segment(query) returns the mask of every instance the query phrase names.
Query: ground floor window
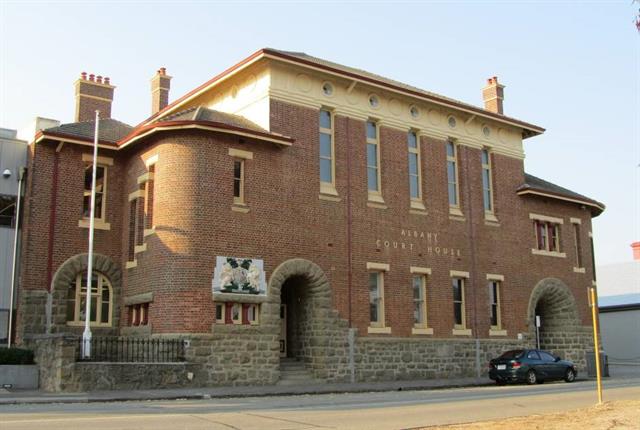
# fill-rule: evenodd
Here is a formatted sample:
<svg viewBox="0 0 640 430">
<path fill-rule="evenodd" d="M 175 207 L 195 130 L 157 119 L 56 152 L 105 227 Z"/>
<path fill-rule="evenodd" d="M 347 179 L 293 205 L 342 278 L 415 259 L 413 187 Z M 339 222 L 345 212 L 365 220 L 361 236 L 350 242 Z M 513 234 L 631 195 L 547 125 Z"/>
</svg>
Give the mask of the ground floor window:
<svg viewBox="0 0 640 430">
<path fill-rule="evenodd" d="M 501 325 L 500 304 L 500 282 L 495 280 L 489 282 L 490 313 L 490 320 L 492 329 L 500 329 Z"/>
<path fill-rule="evenodd" d="M 384 316 L 384 289 L 383 272 L 369 272 L 369 285 L 370 307 L 370 322 L 372 327 L 385 327 Z"/>
<path fill-rule="evenodd" d="M 96 326 L 111 326 L 112 320 L 113 289 L 107 277 L 100 273 L 94 271 L 92 275 L 91 284 L 90 323 Z M 67 323 L 71 325 L 75 324 L 79 325 L 84 323 L 86 319 L 85 315 L 87 295 L 87 279 L 86 272 L 76 275 L 78 276 L 69 285 L 67 292 Z"/>
<path fill-rule="evenodd" d="M 148 317 L 149 313 L 149 303 L 141 303 L 134 305 L 130 306 L 130 315 L 129 322 L 130 320 L 130 325 L 135 326 L 144 326 L 148 325 L 149 319 Z"/>
<path fill-rule="evenodd" d="M 414 311 L 414 326 L 427 326 L 427 314 L 426 291 L 426 275 L 418 275 L 413 277 L 413 281 Z"/>
<path fill-rule="evenodd" d="M 463 278 L 457 278 L 452 278 L 453 296 L 454 318 L 454 327 L 457 329 L 462 329 L 466 328 L 465 313 L 464 280 Z"/>
</svg>

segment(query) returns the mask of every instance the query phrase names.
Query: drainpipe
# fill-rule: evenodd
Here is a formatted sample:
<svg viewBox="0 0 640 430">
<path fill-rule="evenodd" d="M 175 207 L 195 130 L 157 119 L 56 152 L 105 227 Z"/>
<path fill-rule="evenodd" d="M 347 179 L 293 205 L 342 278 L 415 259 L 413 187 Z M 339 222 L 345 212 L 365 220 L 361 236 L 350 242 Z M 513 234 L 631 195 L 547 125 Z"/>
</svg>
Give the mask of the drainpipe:
<svg viewBox="0 0 640 430">
<path fill-rule="evenodd" d="M 49 223 L 49 237 L 47 263 L 47 286 L 48 296 L 46 318 L 46 332 L 50 334 L 52 323 L 52 315 L 49 308 L 52 304 L 52 298 L 51 296 L 53 292 L 52 280 L 53 264 L 53 256 L 55 237 L 55 229 L 57 210 L 57 196 L 58 186 L 59 164 L 59 150 L 55 149 L 52 179 L 51 182 L 51 197 Z M 57 148 L 61 148 L 60 144 Z"/>
<path fill-rule="evenodd" d="M 18 260 L 18 246 L 20 222 L 22 191 L 22 185 L 26 171 L 26 167 L 22 167 L 19 172 L 18 177 L 18 186 L 16 210 L 16 217 L 14 238 L 13 251 L 12 271 L 11 278 L 11 285 L 9 307 L 8 339 L 8 348 L 11 348 L 12 341 L 13 321 L 14 296 L 15 292 L 15 282 Z"/>
<path fill-rule="evenodd" d="M 480 340 L 478 330 L 478 320 L 477 316 L 478 312 L 477 301 L 478 290 L 476 277 L 477 273 L 476 240 L 476 233 L 474 213 L 470 190 L 470 179 L 465 181 L 465 198 L 468 209 L 468 234 L 470 239 L 471 249 L 471 273 L 469 278 L 469 282 L 473 296 L 473 329 L 475 340 L 475 345 L 476 351 L 475 355 L 476 361 L 476 371 L 477 377 L 481 377 L 482 367 L 480 361 Z M 465 165 L 466 177 L 469 178 L 469 153 L 467 148 L 464 152 L 465 159 L 464 161 Z"/>
</svg>

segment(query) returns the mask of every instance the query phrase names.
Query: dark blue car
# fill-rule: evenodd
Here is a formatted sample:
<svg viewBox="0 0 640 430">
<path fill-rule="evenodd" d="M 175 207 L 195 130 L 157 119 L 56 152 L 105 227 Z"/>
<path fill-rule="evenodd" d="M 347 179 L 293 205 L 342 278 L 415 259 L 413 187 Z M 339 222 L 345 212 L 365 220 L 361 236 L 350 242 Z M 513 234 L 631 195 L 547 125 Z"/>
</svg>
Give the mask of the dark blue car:
<svg viewBox="0 0 640 430">
<path fill-rule="evenodd" d="M 541 383 L 548 380 L 556 380 L 563 379 L 567 382 L 573 382 L 578 374 L 575 366 L 571 361 L 564 360 L 545 351 L 533 349 L 519 349 L 505 352 L 499 357 L 491 360 L 489 364 L 489 377 L 500 385 L 509 382 L 526 382 L 529 384 Z"/>
</svg>

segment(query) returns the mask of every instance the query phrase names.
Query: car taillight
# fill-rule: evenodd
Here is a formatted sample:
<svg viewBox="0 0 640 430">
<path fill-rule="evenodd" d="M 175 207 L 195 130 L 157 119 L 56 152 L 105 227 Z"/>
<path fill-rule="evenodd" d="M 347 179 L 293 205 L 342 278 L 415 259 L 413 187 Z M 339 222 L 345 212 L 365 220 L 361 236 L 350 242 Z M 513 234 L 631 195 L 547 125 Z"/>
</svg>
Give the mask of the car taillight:
<svg viewBox="0 0 640 430">
<path fill-rule="evenodd" d="M 516 369 L 521 367 L 521 363 L 516 361 L 512 363 L 512 368 Z"/>
</svg>

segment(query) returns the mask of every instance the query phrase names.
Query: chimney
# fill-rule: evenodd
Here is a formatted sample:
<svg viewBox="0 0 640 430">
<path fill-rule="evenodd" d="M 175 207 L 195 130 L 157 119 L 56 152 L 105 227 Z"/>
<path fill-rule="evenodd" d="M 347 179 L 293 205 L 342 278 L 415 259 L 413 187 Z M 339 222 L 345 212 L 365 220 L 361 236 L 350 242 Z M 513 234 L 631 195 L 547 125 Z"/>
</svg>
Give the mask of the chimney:
<svg viewBox="0 0 640 430">
<path fill-rule="evenodd" d="M 639 261 L 640 259 L 640 242 L 635 242 L 631 244 L 631 246 L 633 250 L 633 258 L 635 261 Z"/>
<path fill-rule="evenodd" d="M 485 110 L 486 110 L 500 114 L 504 114 L 503 113 L 504 85 L 498 83 L 497 75 L 488 79 L 487 80 L 487 86 L 483 89 L 482 93 L 484 102 L 484 106 Z"/>
<path fill-rule="evenodd" d="M 171 76 L 166 75 L 166 68 L 163 67 L 159 69 L 151 80 L 151 94 L 152 98 L 151 103 L 151 111 L 152 115 L 158 112 L 167 106 L 169 101 L 169 95 Z"/>
<path fill-rule="evenodd" d="M 75 83 L 75 93 L 76 101 L 75 122 L 91 121 L 95 119 L 95 111 L 99 109 L 101 118 L 111 118 L 111 108 L 115 86 L 110 85 L 110 78 L 99 75 L 91 74 L 87 75 L 87 72 L 82 72 L 80 77 Z"/>
</svg>

